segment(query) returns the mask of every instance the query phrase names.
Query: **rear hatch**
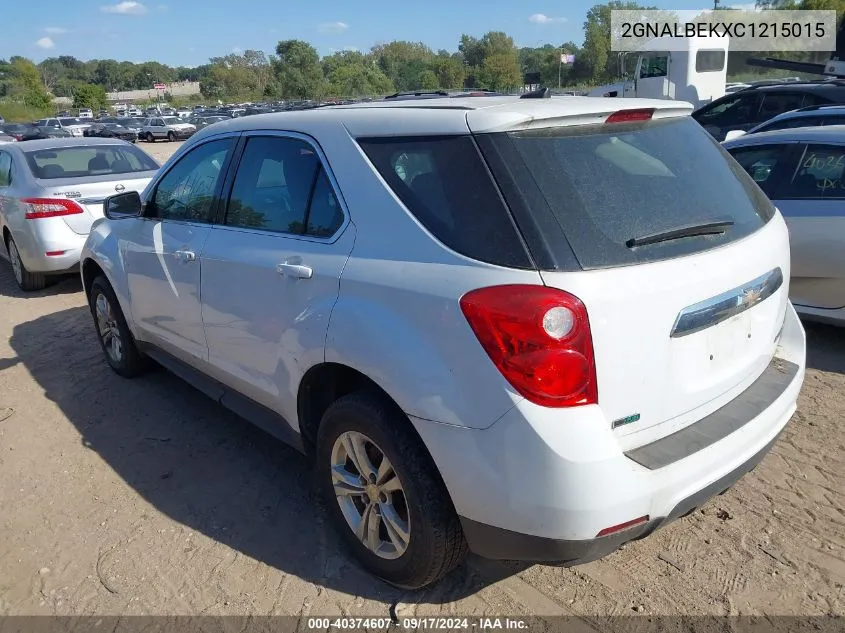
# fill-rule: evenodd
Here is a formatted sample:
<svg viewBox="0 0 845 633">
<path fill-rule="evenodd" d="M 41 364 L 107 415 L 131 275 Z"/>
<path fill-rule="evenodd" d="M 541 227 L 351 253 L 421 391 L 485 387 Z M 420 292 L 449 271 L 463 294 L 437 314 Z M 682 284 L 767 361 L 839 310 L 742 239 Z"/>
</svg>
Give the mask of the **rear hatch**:
<svg viewBox="0 0 845 633">
<path fill-rule="evenodd" d="M 594 347 L 599 406 L 627 449 L 649 442 L 698 420 L 738 395 L 765 370 L 774 353 L 788 302 L 789 246 L 785 223 L 755 183 L 693 119 L 659 107 L 657 111 L 607 118 L 611 112 L 543 120 L 535 115 L 523 122 L 496 122 L 497 131 L 484 133 L 492 117 L 467 118 L 511 207 L 527 210 L 516 218 L 539 265 L 544 283 L 575 295 L 587 306 Z"/>
<path fill-rule="evenodd" d="M 150 181 L 155 172 L 150 171 L 115 174 L 86 177 L 83 182 L 78 178 L 38 180 L 43 189 L 42 198 L 71 198 L 83 208 L 84 213 L 64 216 L 61 217 L 69 227 L 77 234 L 87 235 L 90 231 L 91 226 L 96 219 L 103 217 L 103 203 L 106 197 L 127 191 L 142 191 Z"/>
</svg>

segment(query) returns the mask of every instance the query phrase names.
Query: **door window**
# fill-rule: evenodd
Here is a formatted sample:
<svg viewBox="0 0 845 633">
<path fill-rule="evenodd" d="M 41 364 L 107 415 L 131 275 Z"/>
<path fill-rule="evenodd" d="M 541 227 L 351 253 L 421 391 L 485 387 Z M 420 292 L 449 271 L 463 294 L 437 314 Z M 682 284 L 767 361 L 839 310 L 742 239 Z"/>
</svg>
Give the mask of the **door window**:
<svg viewBox="0 0 845 633">
<path fill-rule="evenodd" d="M 654 57 L 643 57 L 640 69 L 640 78 L 655 78 L 667 76 L 668 66 L 668 56 L 658 56 Z"/>
<path fill-rule="evenodd" d="M 308 234 L 323 237 L 332 235 L 342 223 L 343 216 L 337 199 L 315 151 L 307 142 L 298 139 L 278 137 L 252 137 L 248 141 L 243 153 L 234 182 L 228 205 L 225 223 L 230 226 L 293 234 Z"/>
<path fill-rule="evenodd" d="M 0 187 L 8 187 L 11 183 L 11 156 L 5 152 L 0 152 Z"/>
<path fill-rule="evenodd" d="M 843 177 L 845 170 L 845 147 L 826 145 L 808 145 L 795 172 L 791 182 L 786 186 L 784 194 L 778 197 L 786 199 L 845 199 L 845 181 Z"/>
<path fill-rule="evenodd" d="M 147 215 L 165 220 L 175 220 L 205 223 L 211 223 L 214 195 L 222 176 L 222 169 L 232 145 L 232 139 L 220 139 L 200 145 L 189 152 L 178 161 L 158 183 L 152 201 L 152 208 Z"/>
<path fill-rule="evenodd" d="M 756 114 L 758 102 L 758 95 L 747 94 L 735 96 L 704 110 L 696 117 L 701 125 L 715 125 L 720 126 L 743 125 L 756 120 Z"/>
<path fill-rule="evenodd" d="M 765 145 L 761 146 L 748 147 L 731 150 L 732 155 L 760 187 L 771 197 L 777 184 L 773 176 L 776 169 L 789 155 L 790 145 Z"/>
<path fill-rule="evenodd" d="M 783 113 L 791 111 L 802 107 L 804 95 L 800 93 L 768 93 L 764 95 L 760 110 L 759 120 L 764 121 Z"/>
</svg>

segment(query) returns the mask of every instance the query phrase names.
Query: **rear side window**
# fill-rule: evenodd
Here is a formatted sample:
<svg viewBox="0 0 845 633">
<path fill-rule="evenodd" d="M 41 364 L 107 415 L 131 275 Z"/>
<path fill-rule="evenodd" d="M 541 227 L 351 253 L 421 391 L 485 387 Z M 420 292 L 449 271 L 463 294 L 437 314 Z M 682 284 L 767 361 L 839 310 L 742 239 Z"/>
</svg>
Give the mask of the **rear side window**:
<svg viewBox="0 0 845 633">
<path fill-rule="evenodd" d="M 772 131 L 783 129 L 789 129 L 803 127 L 809 127 L 822 125 L 822 120 L 821 116 L 802 116 L 783 119 L 761 127 L 757 132 Z"/>
<path fill-rule="evenodd" d="M 387 138 L 359 139 L 359 144 L 384 180 L 418 221 L 446 246 L 461 254 L 476 260 L 516 268 L 530 268 L 532 264 L 507 210 L 472 138 L 464 136 Z"/>
<path fill-rule="evenodd" d="M 845 147 L 828 145 L 808 145 L 790 184 L 786 186 L 784 191 L 779 197 L 783 199 L 841 199 L 845 198 Z"/>
<path fill-rule="evenodd" d="M 726 54 L 725 50 L 701 50 L 696 53 L 696 72 L 720 72 L 725 68 Z"/>
<path fill-rule="evenodd" d="M 801 108 L 805 96 L 801 93 L 766 93 L 763 98 L 759 115 L 760 120 L 766 120 L 780 114 Z"/>
<path fill-rule="evenodd" d="M 530 176 L 515 184 L 531 198 L 530 189 L 537 188 L 563 230 L 564 236 L 547 235 L 546 240 L 566 239 L 583 269 L 589 269 L 632 264 L 671 258 L 702 251 L 738 240 L 761 228 L 773 215 L 775 208 L 745 172 L 691 117 L 681 117 L 640 123 L 563 127 L 493 134 L 505 161 L 523 161 Z M 662 240 L 645 245 L 636 245 L 644 238 L 676 230 L 717 222 L 731 223 L 720 233 Z"/>
</svg>

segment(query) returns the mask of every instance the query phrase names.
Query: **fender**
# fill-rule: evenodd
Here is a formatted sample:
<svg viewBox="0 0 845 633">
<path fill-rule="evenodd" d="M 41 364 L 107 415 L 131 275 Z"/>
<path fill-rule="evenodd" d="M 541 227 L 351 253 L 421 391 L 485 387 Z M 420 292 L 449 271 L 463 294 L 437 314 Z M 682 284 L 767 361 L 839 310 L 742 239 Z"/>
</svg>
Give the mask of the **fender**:
<svg viewBox="0 0 845 633">
<path fill-rule="evenodd" d="M 93 279 L 85 279 L 85 264 L 87 260 L 92 260 L 101 268 L 115 293 L 127 324 L 133 335 L 137 337 L 137 333 L 129 299 L 127 279 L 122 252 L 119 245 L 119 240 L 114 233 L 112 223 L 101 220 L 97 220 L 93 225 L 81 253 L 80 262 L 80 273 L 84 288 L 88 288 Z M 117 222 L 127 222 L 132 220 L 117 220 Z"/>
<path fill-rule="evenodd" d="M 406 301 L 393 288 L 391 293 L 375 293 L 362 297 L 358 290 L 344 295 L 342 282 L 340 296 L 332 313 L 326 341 L 326 361 L 347 365 L 366 375 L 383 389 L 408 415 L 445 424 L 474 428 L 488 428 L 522 399 L 503 378 L 479 344 L 461 311 L 457 301 L 435 296 L 417 294 Z M 390 302 L 378 299 L 379 294 L 390 298 Z"/>
</svg>

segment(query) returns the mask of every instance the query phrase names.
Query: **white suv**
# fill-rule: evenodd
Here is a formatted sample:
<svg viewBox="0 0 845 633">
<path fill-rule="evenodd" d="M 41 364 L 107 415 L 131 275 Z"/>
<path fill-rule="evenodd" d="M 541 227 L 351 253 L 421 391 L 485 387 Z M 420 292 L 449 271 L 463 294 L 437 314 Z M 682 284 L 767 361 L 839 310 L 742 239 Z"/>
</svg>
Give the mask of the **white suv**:
<svg viewBox="0 0 845 633">
<path fill-rule="evenodd" d="M 140 196 L 131 191 L 106 200 L 106 218 L 94 225 L 81 258 L 83 283 L 107 361 L 122 376 L 136 376 L 154 359 L 232 410 L 312 456 L 332 520 L 355 555 L 377 576 L 402 587 L 427 586 L 458 564 L 469 549 L 485 557 L 579 563 L 597 558 L 687 513 L 727 488 L 763 458 L 793 414 L 805 369 L 805 332 L 788 300 L 789 246 L 785 221 L 749 176 L 690 116 L 687 103 L 572 97 L 542 99 L 449 97 L 379 102 L 239 118 L 208 127 L 179 149 Z"/>
</svg>

